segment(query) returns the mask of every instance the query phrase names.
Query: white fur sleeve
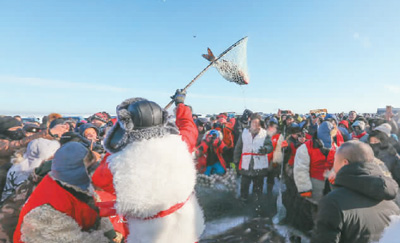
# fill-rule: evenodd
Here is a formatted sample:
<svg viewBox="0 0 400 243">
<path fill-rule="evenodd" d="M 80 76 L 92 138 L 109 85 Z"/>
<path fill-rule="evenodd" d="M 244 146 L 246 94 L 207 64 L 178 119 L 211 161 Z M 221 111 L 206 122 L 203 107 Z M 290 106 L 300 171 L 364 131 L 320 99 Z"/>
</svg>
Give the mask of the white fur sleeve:
<svg viewBox="0 0 400 243">
<path fill-rule="evenodd" d="M 283 162 L 283 154 L 281 145 L 284 140 L 284 136 L 281 134 L 278 139 L 276 147 L 273 153 L 273 160 L 272 162 L 280 164 Z"/>
<path fill-rule="evenodd" d="M 306 192 L 312 190 L 312 185 L 310 177 L 310 157 L 308 153 L 307 146 L 304 144 L 298 148 L 295 156 L 293 174 L 294 172 L 294 180 L 297 187 L 299 193 Z"/>
<path fill-rule="evenodd" d="M 74 243 L 78 242 L 93 243 L 108 243 L 109 241 L 104 235 L 104 231 L 99 231 L 85 232 L 81 231 L 81 228 L 74 219 L 67 215 L 56 210 L 48 205 L 43 205 L 32 210 L 24 217 L 21 229 L 21 238 L 23 242 L 30 243 L 57 242 L 62 243 Z"/>
</svg>

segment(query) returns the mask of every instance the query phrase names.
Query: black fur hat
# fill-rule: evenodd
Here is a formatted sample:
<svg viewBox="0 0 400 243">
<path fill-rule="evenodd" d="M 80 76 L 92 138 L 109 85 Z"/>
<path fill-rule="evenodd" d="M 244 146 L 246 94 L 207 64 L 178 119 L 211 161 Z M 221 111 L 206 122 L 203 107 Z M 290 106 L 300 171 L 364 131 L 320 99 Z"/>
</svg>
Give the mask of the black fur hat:
<svg viewBox="0 0 400 243">
<path fill-rule="evenodd" d="M 157 137 L 161 137 L 168 134 L 179 134 L 179 130 L 174 123 L 168 122 L 168 112 L 163 109 L 156 103 L 143 98 L 131 98 L 124 101 L 119 105 L 117 106 L 116 111 L 118 121 L 116 123 L 107 134 L 104 142 L 104 146 L 108 152 L 115 153 L 120 151 L 125 148 L 128 144 L 145 139 L 149 139 Z"/>
</svg>

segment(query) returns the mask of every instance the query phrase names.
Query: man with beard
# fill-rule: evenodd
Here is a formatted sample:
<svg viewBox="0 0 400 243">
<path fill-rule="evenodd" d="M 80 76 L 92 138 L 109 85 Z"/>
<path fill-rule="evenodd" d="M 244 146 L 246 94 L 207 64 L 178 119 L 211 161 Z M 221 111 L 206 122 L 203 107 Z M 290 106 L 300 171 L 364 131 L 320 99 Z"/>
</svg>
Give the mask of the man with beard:
<svg viewBox="0 0 400 243">
<path fill-rule="evenodd" d="M 261 127 L 261 116 L 257 114 L 253 114 L 250 119 L 250 128 L 245 128 L 239 138 L 234 151 L 234 163 L 238 166 L 239 172 L 242 176 L 241 181 L 240 197 L 242 201 L 247 202 L 249 193 L 250 184 L 253 182 L 253 192 L 256 197 L 256 202 L 260 197 L 263 190 L 263 180 L 268 172 L 268 161 L 267 154 L 272 152 L 273 148 L 271 138 L 267 133 L 266 130 Z"/>
<path fill-rule="evenodd" d="M 25 132 L 23 130 L 22 123 L 16 119 L 9 116 L 0 117 L 0 194 L 2 192 L 6 178 L 7 173 L 12 164 L 10 161 L 11 157 L 16 150 L 27 147 L 28 143 L 37 138 L 54 139 L 61 136 L 64 133 L 68 131 L 68 125 L 60 124 L 50 128 L 51 129 L 46 129 L 31 136 L 26 137 Z"/>
</svg>

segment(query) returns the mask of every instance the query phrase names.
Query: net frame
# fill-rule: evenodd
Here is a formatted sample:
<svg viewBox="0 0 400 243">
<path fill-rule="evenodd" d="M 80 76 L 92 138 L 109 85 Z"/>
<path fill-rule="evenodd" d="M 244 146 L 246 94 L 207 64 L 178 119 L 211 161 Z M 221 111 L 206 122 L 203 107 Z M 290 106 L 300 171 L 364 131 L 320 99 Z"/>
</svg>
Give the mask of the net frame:
<svg viewBox="0 0 400 243">
<path fill-rule="evenodd" d="M 223 52 L 213 61 L 205 68 L 190 82 L 182 89 L 182 91 L 186 91 L 190 86 L 192 86 L 195 81 L 205 73 L 208 69 L 214 65 L 214 63 L 218 61 L 227 54 L 231 50 L 244 42 L 245 42 L 246 45 L 244 49 L 246 49 L 246 64 L 247 62 L 247 41 L 248 37 L 247 36 L 242 38 L 228 48 Z M 164 109 L 168 109 L 174 102 L 174 100 L 171 100 L 165 107 Z"/>
</svg>

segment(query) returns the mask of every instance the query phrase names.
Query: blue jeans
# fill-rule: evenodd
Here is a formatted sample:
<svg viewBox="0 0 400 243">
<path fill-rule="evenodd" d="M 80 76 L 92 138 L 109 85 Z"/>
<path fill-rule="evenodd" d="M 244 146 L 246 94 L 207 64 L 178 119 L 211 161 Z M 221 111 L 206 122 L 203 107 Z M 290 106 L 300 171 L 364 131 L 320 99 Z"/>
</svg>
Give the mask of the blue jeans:
<svg viewBox="0 0 400 243">
<path fill-rule="evenodd" d="M 213 165 L 209 166 L 206 167 L 206 171 L 203 173 L 208 176 L 212 174 L 216 174 L 223 175 L 225 173 L 225 169 L 222 166 L 220 162 L 218 162 Z"/>
</svg>

